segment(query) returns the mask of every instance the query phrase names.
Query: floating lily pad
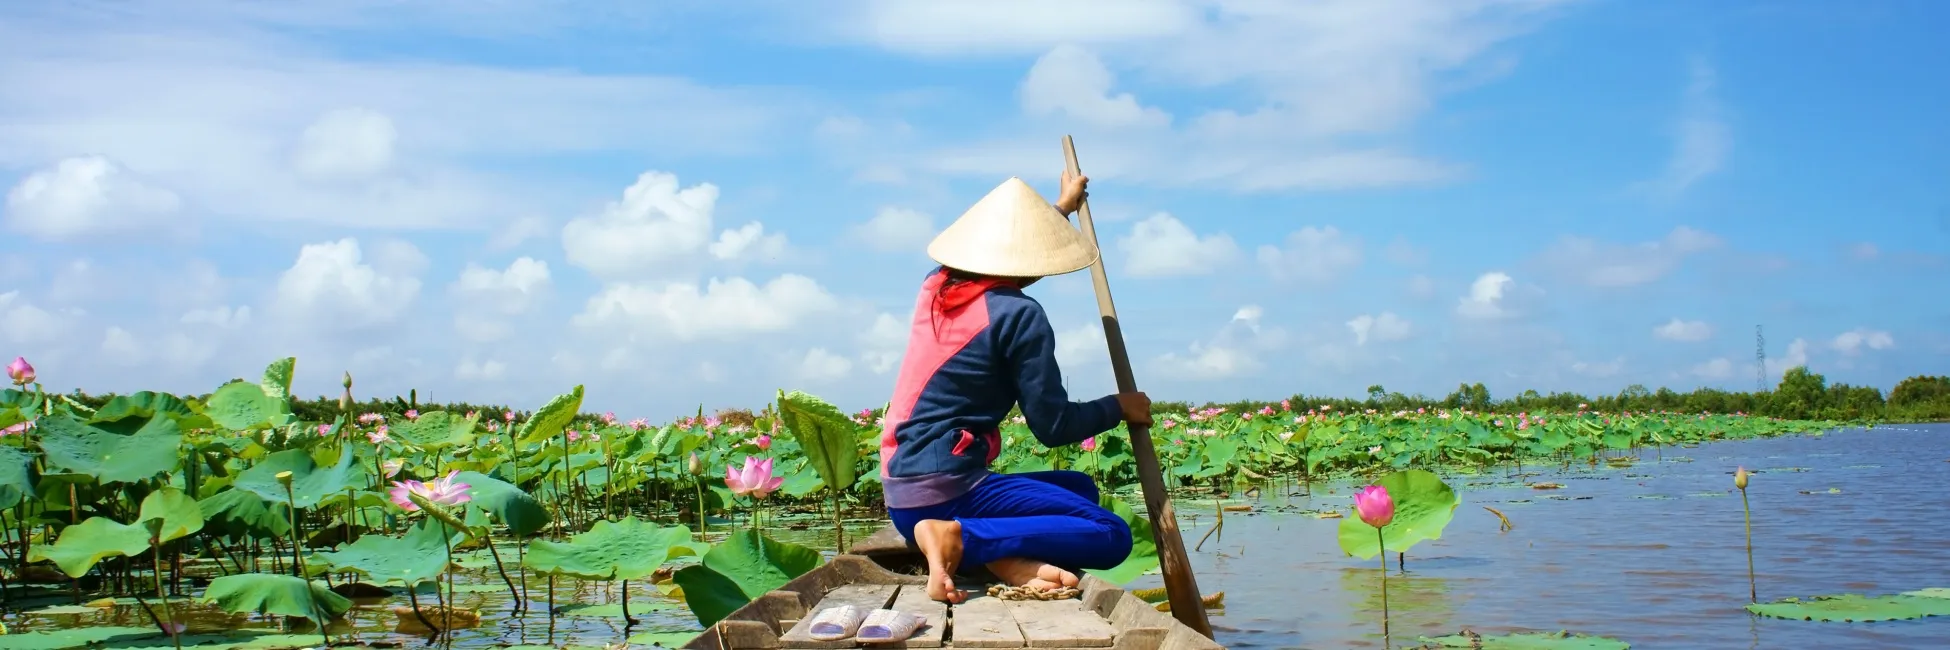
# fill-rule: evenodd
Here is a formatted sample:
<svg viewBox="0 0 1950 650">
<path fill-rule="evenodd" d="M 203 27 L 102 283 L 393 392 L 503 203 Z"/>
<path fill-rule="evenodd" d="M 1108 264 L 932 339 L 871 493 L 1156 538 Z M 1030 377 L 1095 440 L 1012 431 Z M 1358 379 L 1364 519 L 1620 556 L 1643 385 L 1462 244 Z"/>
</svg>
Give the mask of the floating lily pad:
<svg viewBox="0 0 1950 650">
<path fill-rule="evenodd" d="M 1479 648 L 1483 650 L 1625 650 L 1630 648 L 1629 644 L 1615 639 L 1577 634 L 1562 631 L 1551 633 L 1517 633 L 1505 635 L 1483 635 L 1459 634 L 1432 638 L 1424 636 L 1421 640 L 1440 648 Z"/>
<path fill-rule="evenodd" d="M 1636 495 L 1635 498 L 1653 500 L 1668 500 L 1672 498 L 1671 496 L 1656 494 L 1646 494 L 1642 495 Z"/>
<path fill-rule="evenodd" d="M 1950 598 L 1901 595 L 1871 597 L 1853 594 L 1844 594 L 1833 596 L 1818 596 L 1808 599 L 1790 598 L 1774 602 L 1748 605 L 1747 610 L 1769 617 L 1797 620 L 1832 622 L 1871 622 L 1914 619 L 1932 616 L 1950 616 Z"/>
<path fill-rule="evenodd" d="M 688 543 L 692 533 L 683 525 L 666 527 L 639 520 L 632 516 L 616 522 L 598 521 L 589 531 L 572 536 L 566 543 L 538 540 L 530 542 L 524 561 L 528 567 L 540 572 L 596 580 L 631 580 L 648 576 L 672 558 L 695 553 Z"/>
<path fill-rule="evenodd" d="M 1909 592 L 1905 592 L 1901 595 L 1908 596 L 1934 598 L 1950 599 L 1950 588 L 1942 588 L 1928 588 Z"/>
<path fill-rule="evenodd" d="M 8 634 L 0 636 L 0 650 L 62 650 L 81 647 L 113 640 L 134 639 L 158 634 L 157 628 L 113 627 L 103 626 Z"/>
<path fill-rule="evenodd" d="M 686 644 L 704 630 L 684 630 L 682 631 L 667 631 L 645 632 L 632 635 L 626 640 L 630 643 L 663 648 L 678 648 Z"/>
<path fill-rule="evenodd" d="M 85 615 L 98 614 L 104 612 L 105 608 L 82 605 L 57 605 L 23 612 L 24 615 L 37 616 L 68 615 Z"/>
</svg>

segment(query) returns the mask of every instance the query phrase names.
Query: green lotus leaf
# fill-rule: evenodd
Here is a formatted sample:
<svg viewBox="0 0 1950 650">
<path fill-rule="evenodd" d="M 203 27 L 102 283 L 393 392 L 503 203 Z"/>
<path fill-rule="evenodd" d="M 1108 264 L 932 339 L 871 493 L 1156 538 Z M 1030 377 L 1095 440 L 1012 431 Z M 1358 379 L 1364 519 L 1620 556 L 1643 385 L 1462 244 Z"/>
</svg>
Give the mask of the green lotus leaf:
<svg viewBox="0 0 1950 650">
<path fill-rule="evenodd" d="M 850 488 L 857 479 L 857 466 L 860 453 L 859 440 L 859 426 L 836 407 L 814 396 L 796 390 L 788 394 L 780 390 L 778 401 L 779 416 L 790 431 L 824 484 L 833 490 L 842 492 Z"/>
<path fill-rule="evenodd" d="M 599 521 L 588 531 L 573 536 L 566 542 L 538 540 L 529 543 L 523 563 L 530 568 L 542 573 L 596 580 L 631 580 L 646 577 L 674 557 L 690 554 L 689 540 L 692 532 L 683 525 L 667 527 L 639 520 L 632 516 L 616 522 Z"/>
<path fill-rule="evenodd" d="M 101 483 L 125 483 L 145 480 L 178 467 L 182 436 L 177 424 L 166 416 L 152 416 L 133 435 L 122 435 L 91 426 L 69 414 L 57 414 L 40 419 L 39 425 L 43 433 L 40 442 L 46 461 L 52 466 L 91 476 Z"/>
<path fill-rule="evenodd" d="M 99 561 L 117 556 L 135 556 L 150 548 L 150 535 L 145 527 L 122 524 L 103 517 L 93 517 L 63 529 L 54 545 L 36 545 L 29 551 L 28 562 L 51 560 L 70 578 L 81 578 Z"/>
<path fill-rule="evenodd" d="M 280 401 L 287 400 L 291 397 L 291 386 L 295 372 L 296 357 L 287 357 L 275 361 L 267 366 L 259 385 L 260 389 L 268 396 Z"/>
<path fill-rule="evenodd" d="M 239 380 L 226 384 L 215 391 L 209 398 L 204 412 L 217 426 L 234 431 L 242 431 L 270 425 L 276 420 L 289 413 L 289 406 L 287 402 L 269 395 L 261 385 Z"/>
<path fill-rule="evenodd" d="M 545 441 L 558 434 L 570 423 L 578 412 L 584 397 L 584 386 L 578 385 L 569 393 L 555 397 L 535 412 L 522 426 L 518 438 L 521 445 L 530 445 Z"/>
<path fill-rule="evenodd" d="M 1445 648 L 1474 648 L 1484 650 L 1629 650 L 1630 644 L 1615 639 L 1577 634 L 1560 631 L 1552 633 L 1517 633 L 1505 635 L 1485 635 L 1475 636 L 1460 634 L 1432 638 L 1423 636 L 1422 642 Z"/>
<path fill-rule="evenodd" d="M 471 417 L 462 417 L 446 411 L 433 411 L 420 414 L 416 419 L 399 421 L 389 428 L 390 435 L 417 447 L 432 451 L 471 444 L 475 438 L 478 415 Z"/>
<path fill-rule="evenodd" d="M 470 485 L 470 506 L 488 513 L 508 528 L 512 536 L 523 537 L 539 531 L 551 522 L 551 517 L 541 502 L 513 484 L 473 471 L 462 471 L 456 477 L 456 481 Z"/>
<path fill-rule="evenodd" d="M 99 627 L 81 627 L 0 635 L 0 650 L 65 650 L 113 641 L 131 640 L 158 635 L 157 627 L 115 627 L 103 626 Z"/>
<path fill-rule="evenodd" d="M 1950 588 L 1939 588 L 1928 588 L 1920 590 L 1905 592 L 1900 595 L 1919 597 L 1950 599 Z"/>
<path fill-rule="evenodd" d="M 281 537 L 290 532 L 289 516 L 285 508 L 274 506 L 264 498 L 248 490 L 231 489 L 220 492 L 198 503 L 207 528 L 222 531 L 235 540 L 250 537 L 261 538 Z"/>
<path fill-rule="evenodd" d="M 292 471 L 291 499 L 297 508 L 311 508 L 332 497 L 341 495 L 350 488 L 363 487 L 364 469 L 353 462 L 353 454 L 340 454 L 337 463 L 329 467 L 321 466 L 303 449 L 292 449 L 269 454 L 238 476 L 235 488 L 247 490 L 272 503 L 283 504 L 287 501 L 286 488 L 275 478 L 279 472 Z"/>
<path fill-rule="evenodd" d="M 1438 539 L 1460 504 L 1460 499 L 1453 489 L 1434 474 L 1425 470 L 1412 469 L 1389 473 L 1377 483 L 1387 490 L 1394 504 L 1394 517 L 1381 531 L 1388 552 L 1404 552 L 1420 541 Z M 1350 514 L 1340 522 L 1338 535 L 1341 548 L 1348 555 L 1365 559 L 1373 558 L 1382 551 L 1374 529 L 1354 514 Z"/>
<path fill-rule="evenodd" d="M 1113 584 L 1124 585 L 1133 582 L 1140 576 L 1158 567 L 1160 562 L 1148 516 L 1138 515 L 1128 504 L 1105 491 L 1100 496 L 1100 505 L 1121 517 L 1131 529 L 1133 538 L 1133 550 L 1126 560 L 1117 566 L 1106 570 L 1090 570 L 1087 572 Z"/>
<path fill-rule="evenodd" d="M 316 564 L 308 563 L 308 568 L 326 568 L 333 572 L 349 571 L 369 577 L 377 584 L 398 584 L 409 587 L 438 578 L 446 568 L 449 544 L 457 542 L 461 536 L 457 535 L 446 525 L 430 519 L 423 519 L 400 538 L 370 533 L 336 550 L 315 553 Z"/>
<path fill-rule="evenodd" d="M 682 588 L 686 603 L 702 625 L 708 627 L 758 597 L 819 566 L 823 560 L 819 552 L 803 546 L 773 540 L 752 529 L 745 529 L 733 534 L 704 555 L 700 563 L 677 571 L 672 578 Z"/>
<path fill-rule="evenodd" d="M 628 643 L 661 648 L 678 648 L 682 647 L 695 637 L 703 632 L 703 630 L 691 630 L 687 631 L 673 631 L 643 632 L 632 635 L 627 639 Z"/>
<path fill-rule="evenodd" d="M 201 530 L 206 523 L 199 503 L 179 489 L 172 487 L 165 487 L 149 494 L 140 504 L 138 522 L 161 542 L 167 542 L 182 538 Z"/>
<path fill-rule="evenodd" d="M 604 618 L 622 618 L 624 615 L 621 603 L 603 604 L 570 605 L 559 608 L 558 615 L 569 617 Z M 634 616 L 647 612 L 672 610 L 682 606 L 678 603 L 667 601 L 632 601 L 630 605 L 630 615 Z"/>
<path fill-rule="evenodd" d="M 1950 598 L 1904 595 L 1892 595 L 1871 597 L 1853 594 L 1844 594 L 1833 596 L 1819 596 L 1807 599 L 1791 598 L 1768 603 L 1752 604 L 1746 607 L 1749 611 L 1768 617 L 1797 620 L 1831 622 L 1872 622 L 1914 619 L 1933 616 L 1950 616 Z"/>
<path fill-rule="evenodd" d="M 178 423 L 180 428 L 193 428 L 199 425 L 207 426 L 207 419 L 198 414 L 184 401 L 172 394 L 141 391 L 128 395 L 118 395 L 111 398 L 93 414 L 89 422 L 94 426 L 117 433 L 129 434 L 140 428 L 149 419 L 157 415 L 163 415 Z"/>
<path fill-rule="evenodd" d="M 243 613 L 276 614 L 310 619 L 322 624 L 338 618 L 351 608 L 351 601 L 333 592 L 321 582 L 310 581 L 295 576 L 278 574 L 247 573 L 220 577 L 211 581 L 200 600 L 215 603 L 225 611 L 234 614 Z"/>
<path fill-rule="evenodd" d="M 9 509 L 36 494 L 30 472 L 32 464 L 32 455 L 10 446 L 0 446 L 0 510 Z"/>
</svg>

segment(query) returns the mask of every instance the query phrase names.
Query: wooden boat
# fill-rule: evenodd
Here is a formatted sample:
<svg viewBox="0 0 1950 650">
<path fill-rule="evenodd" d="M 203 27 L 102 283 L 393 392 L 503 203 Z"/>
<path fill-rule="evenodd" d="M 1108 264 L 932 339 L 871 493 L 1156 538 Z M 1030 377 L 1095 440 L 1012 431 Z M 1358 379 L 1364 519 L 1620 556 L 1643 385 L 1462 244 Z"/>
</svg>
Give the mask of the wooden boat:
<svg viewBox="0 0 1950 650">
<path fill-rule="evenodd" d="M 1120 587 L 1091 576 L 1083 577 L 1078 598 L 1048 601 L 1005 601 L 977 592 L 963 603 L 950 605 L 929 599 L 925 593 L 924 558 L 890 527 L 858 543 L 829 562 L 752 601 L 683 646 L 685 650 L 896 648 L 1098 648 L 1117 650 L 1225 650 L 1219 645 Z M 817 641 L 806 632 L 814 615 L 828 608 L 850 604 L 873 608 L 890 608 L 924 615 L 928 623 L 904 642 L 864 645 L 851 640 Z M 978 574 L 957 577 L 957 584 L 984 585 L 994 582 L 993 576 Z"/>
</svg>

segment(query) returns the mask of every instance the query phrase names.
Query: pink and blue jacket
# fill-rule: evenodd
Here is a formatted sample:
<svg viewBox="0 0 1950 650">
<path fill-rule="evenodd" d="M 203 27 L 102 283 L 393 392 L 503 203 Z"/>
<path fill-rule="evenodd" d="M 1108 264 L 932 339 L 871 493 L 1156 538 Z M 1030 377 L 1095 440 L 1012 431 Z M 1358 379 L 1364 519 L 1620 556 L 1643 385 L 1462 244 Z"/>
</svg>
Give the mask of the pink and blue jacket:
<svg viewBox="0 0 1950 650">
<path fill-rule="evenodd" d="M 988 467 L 1001 451 L 1000 423 L 1016 403 L 1037 440 L 1050 448 L 1075 444 L 1117 426 L 1122 414 L 1114 395 L 1087 402 L 1069 402 L 1055 358 L 1055 334 L 1041 305 L 1010 282 L 992 279 L 959 283 L 940 293 L 948 274 L 938 267 L 924 281 L 915 307 L 910 340 L 884 422 L 880 452 L 883 489 L 888 508 L 914 508 L 940 504 L 962 496 L 990 474 Z"/>
</svg>

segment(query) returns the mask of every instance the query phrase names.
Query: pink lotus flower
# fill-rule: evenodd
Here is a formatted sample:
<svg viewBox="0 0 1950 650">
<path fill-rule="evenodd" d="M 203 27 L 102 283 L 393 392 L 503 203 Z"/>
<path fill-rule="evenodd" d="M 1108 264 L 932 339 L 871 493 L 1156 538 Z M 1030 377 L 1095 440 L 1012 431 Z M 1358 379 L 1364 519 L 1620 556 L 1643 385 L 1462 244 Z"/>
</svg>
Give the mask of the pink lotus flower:
<svg viewBox="0 0 1950 650">
<path fill-rule="evenodd" d="M 395 482 L 389 491 L 392 503 L 409 512 L 419 510 L 419 506 L 409 498 L 409 494 L 416 494 L 433 503 L 446 506 L 452 506 L 471 501 L 470 484 L 455 482 L 459 470 L 453 470 L 446 476 L 433 481 L 425 482 L 410 480 L 403 482 Z"/>
<path fill-rule="evenodd" d="M 404 463 L 403 459 L 396 458 L 383 461 L 381 465 L 384 478 L 391 478 L 396 475 L 403 469 Z"/>
<path fill-rule="evenodd" d="M 1092 452 L 1096 450 L 1097 444 L 1095 437 L 1093 436 L 1083 441 L 1080 445 L 1081 449 L 1086 452 Z"/>
<path fill-rule="evenodd" d="M 360 415 L 357 419 L 358 423 L 368 425 L 383 422 L 385 418 L 382 414 L 368 412 Z"/>
<path fill-rule="evenodd" d="M 331 426 L 328 424 L 319 424 L 317 427 L 317 434 L 322 437 L 330 434 L 331 430 Z"/>
<path fill-rule="evenodd" d="M 380 425 L 375 431 L 367 434 L 369 441 L 374 444 L 383 444 L 389 440 L 388 431 L 388 427 L 384 425 Z"/>
<path fill-rule="evenodd" d="M 1291 411 L 1291 400 L 1289 399 L 1287 400 L 1282 400 L 1281 405 L 1281 411 Z"/>
<path fill-rule="evenodd" d="M 1362 521 L 1376 528 L 1384 527 L 1393 520 L 1394 512 L 1394 505 L 1391 497 L 1384 487 L 1377 485 L 1372 485 L 1363 488 L 1355 493 L 1354 497 L 1357 514 Z"/>
<path fill-rule="evenodd" d="M 419 416 L 419 412 L 415 409 L 408 409 L 404 414 L 405 417 L 410 420 L 415 420 Z"/>
<path fill-rule="evenodd" d="M 6 366 L 6 373 L 14 385 L 21 386 L 34 382 L 37 376 L 34 367 L 23 357 L 18 357 Z"/>
<path fill-rule="evenodd" d="M 508 422 L 513 422 L 516 416 L 513 411 L 505 411 L 504 414 L 504 420 Z"/>
<path fill-rule="evenodd" d="M 580 441 L 581 435 L 578 431 L 571 429 L 566 434 L 567 440 L 570 442 L 575 442 Z"/>
<path fill-rule="evenodd" d="M 1275 412 L 1271 406 L 1266 406 L 1261 409 L 1260 414 L 1266 416 L 1271 416 L 1275 414 Z"/>
<path fill-rule="evenodd" d="M 772 477 L 773 460 L 769 458 L 761 460 L 748 456 L 742 470 L 727 465 L 727 487 L 736 495 L 749 495 L 755 498 L 763 499 L 782 485 L 783 477 Z"/>
<path fill-rule="evenodd" d="M 4 428 L 0 428 L 0 437 L 23 434 L 34 426 L 32 421 L 18 423 Z"/>
<path fill-rule="evenodd" d="M 760 450 L 768 450 L 772 443 L 772 439 L 770 435 L 760 435 L 754 439 L 754 442 Z"/>
</svg>

